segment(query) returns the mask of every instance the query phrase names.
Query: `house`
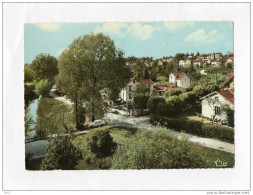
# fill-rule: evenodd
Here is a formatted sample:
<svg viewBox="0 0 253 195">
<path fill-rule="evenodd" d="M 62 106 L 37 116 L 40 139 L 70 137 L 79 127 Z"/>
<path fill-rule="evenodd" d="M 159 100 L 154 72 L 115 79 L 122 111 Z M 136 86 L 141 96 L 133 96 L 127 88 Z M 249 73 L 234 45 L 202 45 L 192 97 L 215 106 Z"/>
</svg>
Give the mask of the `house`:
<svg viewBox="0 0 253 195">
<path fill-rule="evenodd" d="M 131 78 L 126 85 L 120 92 L 120 96 L 119 94 L 120 99 L 127 103 L 132 103 L 133 96 L 133 92 L 135 92 L 138 86 L 143 85 L 145 85 L 148 89 L 149 87 L 149 94 L 150 96 L 153 90 L 153 88 L 154 82 L 150 79 L 145 79 L 138 81 L 137 79 L 133 78 Z"/>
<path fill-rule="evenodd" d="M 229 78 L 223 83 L 222 88 L 224 90 L 229 90 L 227 89 L 233 90 L 234 88 L 234 74 L 231 74 Z"/>
<path fill-rule="evenodd" d="M 184 67 L 187 68 L 191 67 L 192 63 L 192 60 L 191 59 L 187 59 L 185 62 L 185 63 Z"/>
<path fill-rule="evenodd" d="M 195 60 L 191 61 L 193 62 L 193 67 L 196 68 L 201 67 L 203 65 L 201 61 L 202 60 Z"/>
<path fill-rule="evenodd" d="M 158 65 L 163 65 L 163 60 L 159 60 L 158 63 Z"/>
<path fill-rule="evenodd" d="M 220 53 L 215 53 L 215 59 L 219 59 L 222 58 L 222 54 Z"/>
<path fill-rule="evenodd" d="M 185 74 L 187 73 L 181 72 L 177 72 L 169 74 L 169 82 L 176 85 L 178 87 L 185 88 L 189 87 L 191 83 L 190 78 Z"/>
<path fill-rule="evenodd" d="M 154 86 L 154 88 L 153 93 L 157 96 L 163 96 L 165 92 L 170 90 L 176 86 L 172 85 L 168 86 L 157 85 L 159 86 Z"/>
<path fill-rule="evenodd" d="M 205 96 L 201 98 L 200 97 L 201 103 L 201 114 L 206 117 L 210 119 L 214 119 L 217 115 L 221 121 L 225 121 L 227 116 L 226 115 L 222 110 L 221 111 L 222 106 L 228 105 L 233 111 L 234 109 L 234 90 L 225 90 L 223 91 L 216 91 Z"/>
<path fill-rule="evenodd" d="M 202 75 L 207 75 L 207 71 L 205 70 L 201 70 L 200 73 Z"/>
<path fill-rule="evenodd" d="M 211 65 L 215 67 L 217 67 L 221 65 L 221 62 L 217 60 L 215 60 L 211 62 Z"/>
<path fill-rule="evenodd" d="M 184 67 L 185 65 L 185 60 L 180 60 L 179 62 L 179 66 L 180 66 Z"/>
</svg>

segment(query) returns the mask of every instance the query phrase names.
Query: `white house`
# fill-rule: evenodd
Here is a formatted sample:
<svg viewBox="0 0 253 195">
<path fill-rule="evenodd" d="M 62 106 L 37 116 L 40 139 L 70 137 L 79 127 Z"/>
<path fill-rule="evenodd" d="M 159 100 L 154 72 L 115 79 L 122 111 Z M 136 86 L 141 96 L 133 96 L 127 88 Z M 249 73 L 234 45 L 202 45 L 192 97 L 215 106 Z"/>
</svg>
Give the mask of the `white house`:
<svg viewBox="0 0 253 195">
<path fill-rule="evenodd" d="M 215 60 L 211 62 L 211 65 L 217 67 L 221 65 L 221 63 L 222 62 Z"/>
<path fill-rule="evenodd" d="M 205 70 L 201 70 L 200 73 L 202 75 L 207 75 L 207 71 Z"/>
<path fill-rule="evenodd" d="M 193 67 L 196 68 L 201 67 L 202 63 L 201 60 L 194 60 L 192 61 L 193 63 Z"/>
<path fill-rule="evenodd" d="M 183 67 L 187 68 L 191 67 L 192 63 L 192 61 L 193 60 L 189 59 L 185 61 L 185 66 Z"/>
<path fill-rule="evenodd" d="M 180 60 L 179 62 L 179 66 L 180 66 L 184 67 L 185 65 L 185 60 Z"/>
<path fill-rule="evenodd" d="M 225 120 L 226 118 L 226 114 L 221 112 L 221 107 L 225 105 L 227 105 L 232 109 L 234 109 L 234 90 L 225 90 L 223 91 L 216 91 L 205 96 L 201 98 L 200 97 L 201 103 L 201 107 L 202 109 L 201 114 L 206 117 L 210 119 L 212 119 L 218 115 L 221 120 Z"/>
<path fill-rule="evenodd" d="M 149 87 L 149 94 L 150 96 L 153 90 L 153 88 L 154 82 L 150 79 L 145 79 L 138 81 L 137 79 L 133 78 L 131 78 L 126 85 L 120 92 L 120 96 L 119 94 L 120 99 L 121 99 L 128 104 L 129 103 L 131 103 L 133 98 L 133 92 L 136 91 L 137 87 L 141 85 L 145 85 L 148 89 Z"/>
<path fill-rule="evenodd" d="M 174 84 L 178 87 L 185 88 L 189 87 L 191 83 L 190 79 L 185 73 L 181 72 L 177 72 L 169 74 L 169 82 Z"/>
</svg>

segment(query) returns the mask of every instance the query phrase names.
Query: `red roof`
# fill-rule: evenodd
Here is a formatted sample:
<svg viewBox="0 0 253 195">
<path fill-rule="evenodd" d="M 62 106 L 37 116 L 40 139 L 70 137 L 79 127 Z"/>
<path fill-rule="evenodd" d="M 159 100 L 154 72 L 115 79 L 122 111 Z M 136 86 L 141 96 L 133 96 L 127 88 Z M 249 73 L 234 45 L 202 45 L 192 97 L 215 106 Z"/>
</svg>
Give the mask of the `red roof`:
<svg viewBox="0 0 253 195">
<path fill-rule="evenodd" d="M 223 88 L 228 84 L 234 79 L 234 74 L 230 75 L 230 77 L 226 80 L 228 81 L 225 81 L 222 87 Z"/>
<path fill-rule="evenodd" d="M 170 85 L 172 86 L 156 86 L 155 89 L 158 90 L 166 90 L 164 91 L 170 90 L 176 86 Z"/>
<path fill-rule="evenodd" d="M 144 79 L 139 82 L 142 84 L 153 84 L 154 82 L 150 79 Z"/>
<path fill-rule="evenodd" d="M 232 103 L 234 103 L 234 90 L 225 90 L 223 91 L 219 91 L 217 92 Z"/>
<path fill-rule="evenodd" d="M 174 72 L 176 73 L 172 73 L 176 76 L 177 80 L 179 80 L 186 74 L 183 72 Z"/>
<path fill-rule="evenodd" d="M 193 60 L 193 62 L 202 62 L 199 60 Z"/>
</svg>

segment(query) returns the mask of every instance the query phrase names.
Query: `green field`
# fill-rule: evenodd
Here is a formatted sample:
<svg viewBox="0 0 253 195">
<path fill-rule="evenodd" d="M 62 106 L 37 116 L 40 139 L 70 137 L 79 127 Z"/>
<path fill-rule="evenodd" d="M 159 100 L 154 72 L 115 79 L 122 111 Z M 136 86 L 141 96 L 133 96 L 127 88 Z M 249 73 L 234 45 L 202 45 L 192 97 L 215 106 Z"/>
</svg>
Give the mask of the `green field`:
<svg viewBox="0 0 253 195">
<path fill-rule="evenodd" d="M 193 145 L 191 146 L 197 150 L 199 155 L 205 160 L 208 166 L 208 168 L 220 168 L 216 167 L 215 163 L 218 159 L 223 162 L 224 162 L 228 163 L 226 167 L 220 167 L 222 168 L 233 168 L 234 166 L 234 154 L 229 153 L 212 149 L 204 147 Z M 109 130 L 114 142 L 115 142 L 119 145 L 123 145 L 124 143 L 127 139 L 131 139 L 134 135 L 136 130 L 127 129 L 119 128 L 113 128 Z M 76 146 L 84 153 L 84 136 L 86 135 L 80 135 L 82 136 L 78 136 L 73 140 L 73 144 Z M 76 167 L 77 170 L 88 170 L 99 169 L 95 167 L 88 164 L 83 160 L 81 160 L 79 164 Z"/>
</svg>

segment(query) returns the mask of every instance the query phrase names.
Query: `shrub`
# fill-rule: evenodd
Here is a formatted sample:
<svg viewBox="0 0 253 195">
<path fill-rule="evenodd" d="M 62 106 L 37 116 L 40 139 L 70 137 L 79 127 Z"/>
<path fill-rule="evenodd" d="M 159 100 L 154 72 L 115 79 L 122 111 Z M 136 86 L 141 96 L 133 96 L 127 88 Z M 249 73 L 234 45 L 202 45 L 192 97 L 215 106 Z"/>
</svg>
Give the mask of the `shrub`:
<svg viewBox="0 0 253 195">
<path fill-rule="evenodd" d="M 187 133 L 196 135 L 204 137 L 216 138 L 222 140 L 234 143 L 234 130 L 230 128 L 222 126 L 223 125 L 207 124 L 197 121 L 188 120 L 182 119 L 170 118 L 156 115 L 152 115 L 150 119 L 151 124 L 155 124 L 159 123 L 164 126 L 171 129 L 178 131 L 184 131 Z"/>
<path fill-rule="evenodd" d="M 180 113 L 182 109 L 182 102 L 178 96 L 170 96 L 167 100 L 166 98 L 166 103 L 167 111 L 166 116 L 172 116 Z"/>
<path fill-rule="evenodd" d="M 151 96 L 148 101 L 147 104 L 148 110 L 149 108 L 150 113 L 155 114 L 157 114 L 158 109 L 157 108 L 159 103 L 165 103 L 165 99 L 161 97 L 155 97 Z"/>
<path fill-rule="evenodd" d="M 69 170 L 74 169 L 74 168 L 82 157 L 81 151 L 72 144 L 69 137 L 67 136 L 63 136 L 65 137 L 57 137 L 52 140 L 51 144 L 48 145 L 48 149 L 47 150 L 48 156 L 44 159 L 43 160 L 41 166 L 41 170 L 53 170 L 58 169 Z"/>
<path fill-rule="evenodd" d="M 175 138 L 170 137 L 167 132 L 155 131 L 139 130 L 133 138 L 126 140 L 123 146 L 119 147 L 113 157 L 112 164 L 112 169 L 155 169 L 184 168 L 203 168 L 207 166 L 204 161 L 198 154 L 190 145 L 186 140 L 179 140 Z"/>
<path fill-rule="evenodd" d="M 24 81 L 27 82 L 32 82 L 34 78 L 34 74 L 32 69 L 31 66 L 27 65 L 25 65 L 24 68 Z"/>
<path fill-rule="evenodd" d="M 185 91 L 184 90 L 183 88 L 174 88 L 170 90 L 166 92 L 165 92 L 164 96 L 165 98 L 169 98 L 171 96 L 176 96 L 181 94 Z"/>
<path fill-rule="evenodd" d="M 113 140 L 113 139 L 106 128 L 98 128 L 100 129 L 95 129 L 88 133 L 85 138 L 85 144 L 84 149 L 85 147 L 84 154 L 84 158 L 87 162 L 88 163 L 94 166 L 101 168 L 109 168 L 111 165 L 111 157 L 112 155 L 115 151 L 117 145 Z"/>
<path fill-rule="evenodd" d="M 43 79 L 41 80 L 35 84 L 35 91 L 37 95 L 41 95 L 44 96 L 48 94 L 51 88 L 52 84 L 46 79 Z"/>
<path fill-rule="evenodd" d="M 135 95 L 133 98 L 133 105 L 135 109 L 139 109 L 142 110 L 147 108 L 147 103 L 149 98 L 150 97 L 146 95 L 142 95 L 138 94 L 140 95 Z"/>
</svg>

